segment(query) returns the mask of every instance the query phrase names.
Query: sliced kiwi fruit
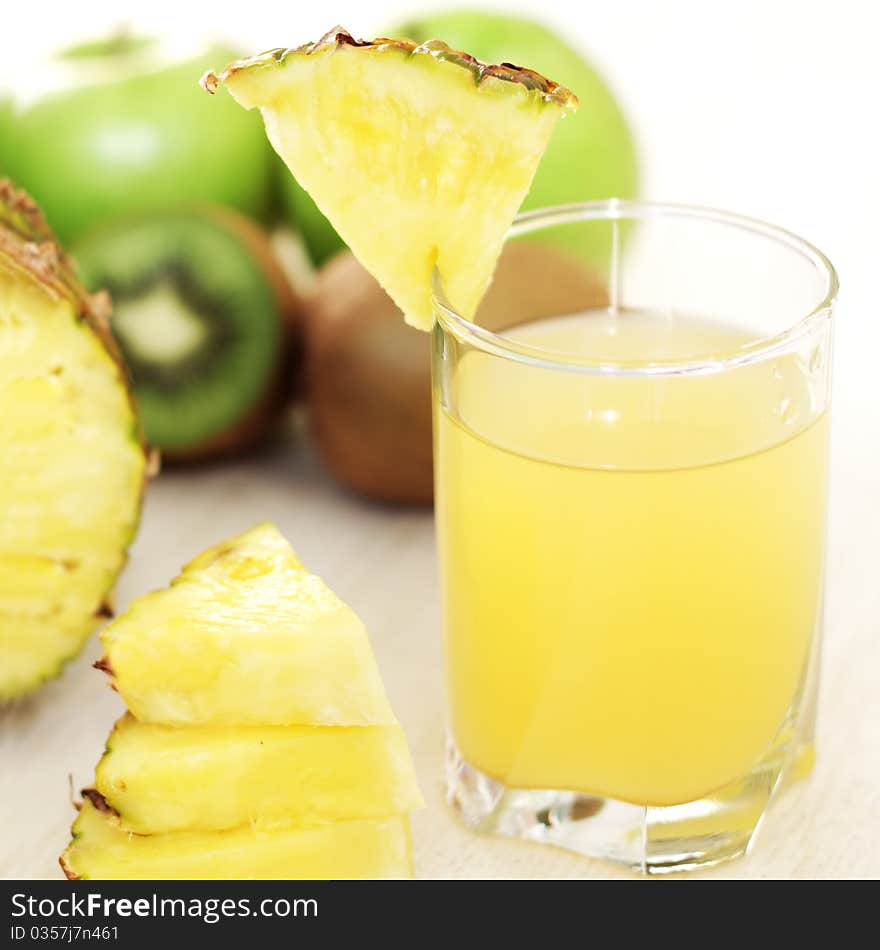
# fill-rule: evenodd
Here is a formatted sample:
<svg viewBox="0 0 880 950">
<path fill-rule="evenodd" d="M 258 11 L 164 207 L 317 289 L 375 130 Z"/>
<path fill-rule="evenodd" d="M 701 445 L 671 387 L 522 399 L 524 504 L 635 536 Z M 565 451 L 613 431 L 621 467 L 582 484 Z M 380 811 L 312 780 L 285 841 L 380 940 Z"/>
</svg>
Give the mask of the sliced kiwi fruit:
<svg viewBox="0 0 880 950">
<path fill-rule="evenodd" d="M 339 481 L 361 494 L 380 501 L 405 504 L 430 504 L 433 496 L 430 373 L 430 336 L 405 324 L 399 310 L 378 283 L 347 250 L 333 257 L 321 270 L 306 314 L 306 382 L 311 434 L 325 464 Z M 518 240 L 505 246 L 492 283 L 474 320 L 494 333 L 537 319 L 608 305 L 605 281 L 572 255 L 554 247 Z"/>
<path fill-rule="evenodd" d="M 234 452 L 259 442 L 277 416 L 290 375 L 289 356 L 294 349 L 299 303 L 275 258 L 268 237 L 252 222 L 226 209 L 183 209 L 115 221 L 92 232 L 74 250 L 87 286 L 109 290 L 114 302 L 112 328 L 129 370 L 147 438 L 167 459 L 190 460 Z"/>
</svg>

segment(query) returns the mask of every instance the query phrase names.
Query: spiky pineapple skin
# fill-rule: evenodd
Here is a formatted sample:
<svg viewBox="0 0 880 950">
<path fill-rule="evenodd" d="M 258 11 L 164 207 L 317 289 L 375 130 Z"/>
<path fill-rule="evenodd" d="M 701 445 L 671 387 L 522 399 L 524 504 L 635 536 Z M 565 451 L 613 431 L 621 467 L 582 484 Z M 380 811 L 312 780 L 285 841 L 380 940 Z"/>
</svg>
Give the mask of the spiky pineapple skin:
<svg viewBox="0 0 880 950">
<path fill-rule="evenodd" d="M 440 274 L 447 296 L 463 316 L 472 316 L 490 280 L 507 230 L 529 188 L 541 156 L 560 116 L 578 105 L 574 94 L 532 71 L 507 64 L 487 65 L 436 40 L 419 46 L 410 41 L 382 38 L 366 43 L 337 28 L 314 44 L 270 51 L 202 77 L 209 93 L 224 85 L 243 107 L 261 109 L 268 137 L 293 174 L 363 265 L 377 278 L 413 326 L 429 331 L 435 321 L 430 286 L 435 269 Z"/>
<path fill-rule="evenodd" d="M 7 361 L 0 384 L 0 551 L 0 703 L 27 694 L 58 673 L 109 611 L 109 596 L 137 528 L 145 479 L 153 463 L 141 432 L 123 364 L 108 326 L 109 300 L 105 294 L 89 295 L 78 282 L 73 264 L 59 246 L 34 200 L 7 180 L 0 180 L 0 362 Z M 95 544 L 83 546 L 82 531 L 74 556 L 62 556 L 76 532 L 52 507 L 67 490 L 97 493 L 104 489 L 121 491 L 112 550 L 108 563 L 91 563 L 106 526 L 94 524 Z M 88 463 L 97 475 L 107 475 L 106 483 L 79 487 L 62 465 L 88 454 L 88 445 L 79 446 L 84 430 L 114 412 L 114 436 L 124 449 Z M 63 430 L 54 410 L 60 389 L 66 384 L 74 402 L 86 389 L 112 395 L 113 407 L 87 402 L 70 423 L 70 434 Z M 46 365 L 34 364 L 34 345 L 53 342 L 56 334 L 60 348 Z M 38 464 L 32 457 L 41 447 L 53 437 L 64 451 Z M 71 593 L 85 598 L 85 602 L 71 607 Z M 45 520 L 58 526 L 41 535 Z M 65 361 L 73 357 L 82 361 L 70 367 Z M 65 585 L 65 572 L 77 577 Z M 40 577 L 48 584 L 45 591 L 39 590 Z M 26 412 L 34 418 L 17 421 Z"/>
</svg>

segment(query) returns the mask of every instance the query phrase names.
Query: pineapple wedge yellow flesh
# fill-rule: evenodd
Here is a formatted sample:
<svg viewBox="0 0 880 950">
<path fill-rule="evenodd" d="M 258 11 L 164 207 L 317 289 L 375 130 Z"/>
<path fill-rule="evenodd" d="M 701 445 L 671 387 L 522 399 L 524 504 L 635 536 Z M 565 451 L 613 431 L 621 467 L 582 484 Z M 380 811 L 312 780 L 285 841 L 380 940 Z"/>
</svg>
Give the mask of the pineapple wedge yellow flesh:
<svg viewBox="0 0 880 950">
<path fill-rule="evenodd" d="M 274 526 L 265 524 L 205 552 L 184 568 L 169 588 L 142 597 L 101 633 L 105 651 L 101 665 L 108 671 L 130 711 L 141 721 L 173 725 L 391 725 L 395 722 L 364 627 L 353 612 L 317 577 L 307 571 Z"/>
<path fill-rule="evenodd" d="M 344 819 L 382 817 L 407 812 L 423 805 L 403 732 L 400 726 L 350 727 L 201 727 L 179 728 L 140 723 L 128 714 L 117 723 L 96 772 L 96 788 L 118 814 L 123 828 L 143 835 L 186 830 L 221 830 L 249 824 L 264 827 L 280 823 L 317 824 Z"/>
<path fill-rule="evenodd" d="M 405 40 L 355 41 L 343 31 L 333 31 L 318 43 L 293 50 L 278 50 L 233 64 L 217 76 L 210 74 L 203 80 L 210 92 L 221 82 L 243 107 L 261 109 L 269 139 L 290 170 L 365 267 L 379 280 L 412 325 L 428 330 L 434 322 L 430 291 L 432 273 L 436 265 L 450 301 L 464 316 L 472 316 L 489 283 L 508 228 L 524 198 L 561 112 L 577 104 L 574 95 L 532 72 L 511 67 L 487 67 L 436 42 L 419 47 Z"/>
<path fill-rule="evenodd" d="M 0 181 L 0 701 L 25 693 L 59 670 L 65 660 L 76 654 L 95 626 L 136 529 L 146 463 L 124 377 L 101 328 L 83 309 L 89 304 L 77 287 L 68 292 L 69 271 L 31 202 Z M 33 232 L 19 233 L 9 220 L 22 207 L 34 226 Z"/>
<path fill-rule="evenodd" d="M 404 816 L 336 822 L 311 828 L 291 826 L 265 830 L 249 827 L 213 832 L 187 831 L 155 836 L 133 835 L 119 828 L 114 816 L 98 809 L 88 795 L 73 826 L 73 840 L 60 859 L 67 877 L 100 880 L 204 880 L 381 879 L 399 879 L 412 877 L 412 860 L 408 818 Z"/>
</svg>

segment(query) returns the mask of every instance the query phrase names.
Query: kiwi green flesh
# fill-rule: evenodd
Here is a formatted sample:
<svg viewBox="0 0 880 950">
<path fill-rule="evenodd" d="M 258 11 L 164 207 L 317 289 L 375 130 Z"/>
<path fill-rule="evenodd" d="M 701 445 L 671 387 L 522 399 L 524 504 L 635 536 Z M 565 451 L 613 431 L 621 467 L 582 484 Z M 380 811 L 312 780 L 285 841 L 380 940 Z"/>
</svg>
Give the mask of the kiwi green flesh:
<svg viewBox="0 0 880 950">
<path fill-rule="evenodd" d="M 146 434 L 151 444 L 169 453 L 184 453 L 232 428 L 258 404 L 275 378 L 281 347 L 281 317 L 276 296 L 263 268 L 234 226 L 201 213 L 174 213 L 119 222 L 94 233 L 74 249 L 88 287 L 109 289 L 114 303 L 111 325 L 128 366 Z"/>
</svg>

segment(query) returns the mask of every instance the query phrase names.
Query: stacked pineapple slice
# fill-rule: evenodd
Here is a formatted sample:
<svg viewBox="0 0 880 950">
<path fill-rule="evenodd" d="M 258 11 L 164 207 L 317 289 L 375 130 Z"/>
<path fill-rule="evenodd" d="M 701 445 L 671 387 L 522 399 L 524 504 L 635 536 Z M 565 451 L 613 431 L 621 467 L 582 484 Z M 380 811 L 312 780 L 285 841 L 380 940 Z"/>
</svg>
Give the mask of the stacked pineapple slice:
<svg viewBox="0 0 880 950">
<path fill-rule="evenodd" d="M 408 812 L 422 804 L 404 734 L 389 706 L 365 630 L 355 614 L 299 562 L 289 545 L 272 525 L 264 524 L 209 550 L 187 565 L 169 588 L 144 596 L 101 634 L 106 653 L 100 663 L 131 710 L 117 722 L 96 772 L 96 788 L 87 791 L 61 864 L 69 877 L 105 879 L 390 878 L 412 876 Z"/>
</svg>

